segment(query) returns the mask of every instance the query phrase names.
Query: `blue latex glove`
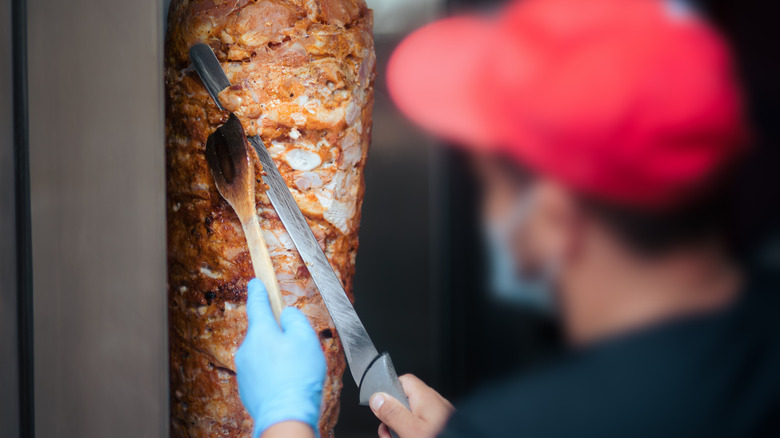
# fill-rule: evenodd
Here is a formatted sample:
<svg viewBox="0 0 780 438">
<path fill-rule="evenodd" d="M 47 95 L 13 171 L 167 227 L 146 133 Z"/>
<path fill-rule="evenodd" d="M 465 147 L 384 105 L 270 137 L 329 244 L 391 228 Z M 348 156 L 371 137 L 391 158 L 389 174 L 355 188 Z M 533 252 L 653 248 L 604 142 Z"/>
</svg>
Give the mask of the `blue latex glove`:
<svg viewBox="0 0 780 438">
<path fill-rule="evenodd" d="M 311 425 L 317 435 L 323 385 L 326 372 L 326 362 L 318 337 L 306 318 L 298 308 L 284 307 L 281 317 L 282 330 L 277 324 L 272 313 L 266 289 L 260 280 L 252 279 L 248 285 L 247 311 L 248 321 L 247 335 L 235 356 L 236 372 L 241 400 L 255 422 L 254 437 L 258 436 L 267 428 L 282 421 L 295 420 Z"/>
</svg>

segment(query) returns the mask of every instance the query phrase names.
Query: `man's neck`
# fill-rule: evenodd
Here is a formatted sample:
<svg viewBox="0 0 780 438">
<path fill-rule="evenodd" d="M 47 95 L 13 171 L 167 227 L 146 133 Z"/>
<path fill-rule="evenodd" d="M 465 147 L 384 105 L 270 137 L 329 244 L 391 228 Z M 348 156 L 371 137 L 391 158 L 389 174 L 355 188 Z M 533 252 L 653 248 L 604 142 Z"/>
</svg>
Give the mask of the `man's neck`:
<svg viewBox="0 0 780 438">
<path fill-rule="evenodd" d="M 738 295 L 742 282 L 741 272 L 722 252 L 714 248 L 701 247 L 676 252 L 660 258 L 650 259 L 615 251 L 605 251 L 588 261 L 588 265 L 574 270 L 562 279 L 561 294 L 564 318 L 571 341 L 575 344 L 584 344 L 638 329 L 680 316 L 717 310 L 726 306 Z"/>
</svg>

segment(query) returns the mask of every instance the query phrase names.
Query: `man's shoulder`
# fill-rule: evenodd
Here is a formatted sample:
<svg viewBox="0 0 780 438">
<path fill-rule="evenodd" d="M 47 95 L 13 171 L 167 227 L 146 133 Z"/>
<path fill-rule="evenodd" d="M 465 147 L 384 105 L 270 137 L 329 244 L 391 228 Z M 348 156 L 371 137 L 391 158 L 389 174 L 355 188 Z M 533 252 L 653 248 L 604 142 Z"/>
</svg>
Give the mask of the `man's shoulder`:
<svg viewBox="0 0 780 438">
<path fill-rule="evenodd" d="M 641 365 L 642 358 L 638 356 L 632 357 L 569 358 L 542 371 L 524 376 L 517 376 L 485 388 L 458 405 L 443 437 L 503 437 L 512 436 L 556 438 L 577 436 L 624 437 L 678 436 L 674 432 L 689 428 L 692 420 L 679 403 L 688 397 L 680 393 L 690 393 L 690 388 L 683 388 L 683 379 L 666 373 L 654 376 L 652 366 L 645 367 Z"/>
<path fill-rule="evenodd" d="M 487 386 L 459 404 L 443 436 L 449 438 L 470 436 L 491 437 L 521 436 L 530 437 L 541 436 L 548 437 L 583 436 L 582 430 L 590 424 L 601 423 L 601 419 L 614 414 L 613 407 L 609 407 L 602 386 L 602 377 L 599 372 L 583 361 L 570 359 L 551 365 L 542 371 L 526 375 L 514 376 L 501 382 Z"/>
<path fill-rule="evenodd" d="M 780 365 L 780 320 L 777 316 L 780 290 L 767 284 L 752 284 L 741 303 L 725 312 L 670 323 L 608 342 L 585 353 L 563 357 L 540 372 L 516 376 L 485 388 L 459 405 L 443 436 L 449 438 L 472 436 L 486 437 L 501 436 L 546 437 L 597 436 L 601 437 L 706 436 L 729 435 L 723 431 L 740 431 L 730 436 L 747 436 L 744 431 L 751 430 L 780 429 L 780 425 L 768 424 L 765 419 L 780 415 L 780 376 L 775 371 Z"/>
</svg>

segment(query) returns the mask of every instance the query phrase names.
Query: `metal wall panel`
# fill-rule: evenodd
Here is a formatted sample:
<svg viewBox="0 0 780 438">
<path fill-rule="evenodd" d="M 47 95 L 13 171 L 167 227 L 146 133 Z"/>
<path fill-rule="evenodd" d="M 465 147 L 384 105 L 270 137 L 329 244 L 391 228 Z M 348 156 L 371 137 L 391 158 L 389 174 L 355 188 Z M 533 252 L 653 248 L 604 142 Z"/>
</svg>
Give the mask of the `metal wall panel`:
<svg viewBox="0 0 780 438">
<path fill-rule="evenodd" d="M 36 433 L 43 437 L 167 437 L 167 341 L 165 285 L 164 134 L 162 64 L 162 0 L 29 0 L 28 19 L 31 192 L 34 288 L 35 382 Z"/>
<path fill-rule="evenodd" d="M 16 287 L 15 238 L 14 155 L 12 95 L 13 95 L 12 62 L 2 62 L 0 66 L 0 389 L 0 428 L 4 436 L 15 437 L 19 434 L 18 408 L 17 363 L 16 308 Z M 11 0 L 0 0 L 0 59 L 7 60 L 12 59 L 12 35 Z"/>
</svg>

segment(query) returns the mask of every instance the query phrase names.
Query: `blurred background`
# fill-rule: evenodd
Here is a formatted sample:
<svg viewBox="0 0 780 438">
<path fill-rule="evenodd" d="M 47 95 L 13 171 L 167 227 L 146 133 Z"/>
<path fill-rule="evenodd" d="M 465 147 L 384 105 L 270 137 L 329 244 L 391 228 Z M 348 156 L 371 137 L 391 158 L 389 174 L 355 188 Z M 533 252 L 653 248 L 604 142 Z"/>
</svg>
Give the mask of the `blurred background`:
<svg viewBox="0 0 780 438">
<path fill-rule="evenodd" d="M 355 287 L 356 307 L 378 346 L 391 352 L 399 373 L 411 372 L 455 402 L 475 388 L 508 372 L 532 366 L 555 350 L 559 341 L 553 322 L 528 307 L 500 300 L 487 291 L 476 187 L 466 157 L 425 137 L 400 115 L 389 99 L 383 74 L 389 54 L 405 35 L 436 16 L 474 10 L 489 11 L 503 4 L 503 0 L 369 0 L 375 12 L 375 39 L 378 62 L 373 142 L 366 174 L 367 193 L 363 210 Z M 755 153 L 744 176 L 737 231 L 742 254 L 753 262 L 780 267 L 780 180 L 775 169 L 780 165 L 779 129 L 780 81 L 780 57 L 774 44 L 780 34 L 775 23 L 780 9 L 775 1 L 690 1 L 731 39 L 737 52 L 749 97 L 750 108 L 757 135 Z M 357 398 L 355 386 L 345 381 L 338 437 L 363 437 L 372 435 L 378 425 L 368 409 L 349 402 Z"/>
<path fill-rule="evenodd" d="M 368 0 L 374 12 L 378 77 L 375 88 L 374 131 L 366 173 L 366 197 L 364 202 L 355 283 L 355 306 L 378 347 L 391 352 L 398 372 L 415 374 L 446 397 L 455 400 L 489 378 L 497 378 L 502 373 L 533 362 L 555 347 L 555 332 L 547 318 L 530 310 L 493 301 L 486 290 L 478 210 L 477 187 L 472 179 L 467 158 L 427 137 L 400 114 L 389 98 L 383 74 L 392 51 L 405 35 L 429 21 L 460 9 L 487 9 L 501 2 L 429 0 Z M 336 431 L 338 436 L 349 438 L 375 436 L 378 423 L 368 408 L 349 402 L 357 399 L 357 388 L 346 380 L 342 396 L 342 412 Z"/>
<path fill-rule="evenodd" d="M 164 174 L 163 160 L 162 65 L 163 15 L 168 2 L 159 0 L 114 1 L 0 0 L 0 59 L 13 60 L 0 66 L 0 333 L 0 430 L 3 436 L 27 436 L 36 427 L 38 436 L 165 436 L 167 432 L 167 365 L 165 337 Z M 356 307 L 378 347 L 391 352 L 399 373 L 412 372 L 455 402 L 476 387 L 511 370 L 531 366 L 557 347 L 556 329 L 547 318 L 521 306 L 497 302 L 486 290 L 475 186 L 465 157 L 434 143 L 403 119 L 389 101 L 383 75 L 389 54 L 406 33 L 438 17 L 464 10 L 493 8 L 503 2 L 468 0 L 367 0 L 374 12 L 378 78 L 376 85 L 373 140 L 368 164 L 355 286 Z M 780 262 L 780 146 L 780 80 L 778 4 L 770 0 L 692 1 L 734 42 L 747 88 L 758 147 L 743 180 L 738 229 L 745 259 L 768 265 Z M 336 433 L 343 438 L 375 436 L 378 423 L 367 408 L 358 406 L 355 384 L 346 378 L 342 398 L 342 412 Z"/>
</svg>

